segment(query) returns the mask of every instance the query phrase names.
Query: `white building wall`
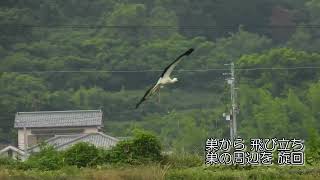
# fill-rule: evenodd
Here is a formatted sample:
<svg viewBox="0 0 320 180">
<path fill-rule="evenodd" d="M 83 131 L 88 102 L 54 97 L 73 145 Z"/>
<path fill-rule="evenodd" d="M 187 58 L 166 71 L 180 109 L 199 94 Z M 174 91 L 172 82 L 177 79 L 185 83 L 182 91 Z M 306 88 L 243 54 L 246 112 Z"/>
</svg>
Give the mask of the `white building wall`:
<svg viewBox="0 0 320 180">
<path fill-rule="evenodd" d="M 98 128 L 96 127 L 88 127 L 84 129 L 84 133 L 87 134 L 94 133 L 98 132 Z"/>
<path fill-rule="evenodd" d="M 18 148 L 22 150 L 26 149 L 25 148 L 25 133 L 24 129 L 18 129 Z M 26 129 L 26 137 L 28 137 L 28 135 L 31 135 L 31 131 L 30 129 Z"/>
</svg>

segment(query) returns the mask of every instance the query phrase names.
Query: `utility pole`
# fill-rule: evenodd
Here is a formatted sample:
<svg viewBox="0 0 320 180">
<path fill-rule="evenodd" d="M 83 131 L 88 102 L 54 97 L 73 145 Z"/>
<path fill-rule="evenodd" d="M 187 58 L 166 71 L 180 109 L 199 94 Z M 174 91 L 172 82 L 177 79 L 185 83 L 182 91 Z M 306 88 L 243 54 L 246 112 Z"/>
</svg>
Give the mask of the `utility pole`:
<svg viewBox="0 0 320 180">
<path fill-rule="evenodd" d="M 231 76 L 232 82 L 230 86 L 231 86 L 231 93 L 232 109 L 232 114 L 233 128 L 233 132 L 234 130 L 233 135 L 234 135 L 233 139 L 237 138 L 237 123 L 236 119 L 237 115 L 237 111 L 236 96 L 237 96 L 236 93 L 235 81 L 236 83 L 235 75 L 234 64 L 232 61 L 231 66 Z"/>
<path fill-rule="evenodd" d="M 230 69 L 231 73 L 224 73 L 224 75 L 230 75 L 231 77 L 227 79 L 227 81 L 230 86 L 231 107 L 230 114 L 225 114 L 223 115 L 227 118 L 225 119 L 230 121 L 230 139 L 233 140 L 236 138 L 237 138 L 237 125 L 236 118 L 237 112 L 236 95 L 236 89 L 237 89 L 235 85 L 235 71 L 234 64 L 233 62 L 230 64 L 224 64 L 230 66 Z"/>
</svg>

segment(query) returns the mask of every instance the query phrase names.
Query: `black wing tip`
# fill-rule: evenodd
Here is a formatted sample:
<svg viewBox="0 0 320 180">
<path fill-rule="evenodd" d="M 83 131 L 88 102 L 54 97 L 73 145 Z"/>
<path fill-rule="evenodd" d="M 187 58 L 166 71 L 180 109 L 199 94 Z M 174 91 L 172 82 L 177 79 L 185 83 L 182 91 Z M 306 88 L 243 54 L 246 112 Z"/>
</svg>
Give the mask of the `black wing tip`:
<svg viewBox="0 0 320 180">
<path fill-rule="evenodd" d="M 191 54 L 194 50 L 194 48 L 190 48 L 189 50 L 184 53 L 184 55 L 188 55 L 187 56 Z"/>
<path fill-rule="evenodd" d="M 140 103 L 138 103 L 137 105 L 136 103 L 135 109 L 138 109 L 140 105 Z"/>
<path fill-rule="evenodd" d="M 136 104 L 135 109 L 138 109 L 140 105 L 141 105 L 143 101 L 140 101 Z"/>
</svg>

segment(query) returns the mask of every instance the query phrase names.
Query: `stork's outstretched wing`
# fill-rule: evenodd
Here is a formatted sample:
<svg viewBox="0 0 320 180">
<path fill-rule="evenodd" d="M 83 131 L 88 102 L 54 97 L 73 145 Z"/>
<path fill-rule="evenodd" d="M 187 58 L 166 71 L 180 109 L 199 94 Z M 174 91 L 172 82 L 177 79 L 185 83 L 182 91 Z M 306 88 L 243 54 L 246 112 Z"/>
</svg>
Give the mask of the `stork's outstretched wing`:
<svg viewBox="0 0 320 180">
<path fill-rule="evenodd" d="M 136 105 L 136 110 L 140 105 L 140 104 L 146 100 L 147 100 L 147 98 L 151 96 L 153 94 L 158 90 L 159 90 L 160 86 L 160 84 L 156 83 L 158 84 L 156 84 L 147 90 L 143 97 L 142 98 Z"/>
<path fill-rule="evenodd" d="M 163 78 L 169 78 L 170 75 L 176 66 L 181 60 L 182 57 L 185 56 L 189 56 L 194 50 L 195 49 L 191 48 L 184 53 L 177 57 L 171 64 L 166 67 L 161 76 Z"/>
</svg>

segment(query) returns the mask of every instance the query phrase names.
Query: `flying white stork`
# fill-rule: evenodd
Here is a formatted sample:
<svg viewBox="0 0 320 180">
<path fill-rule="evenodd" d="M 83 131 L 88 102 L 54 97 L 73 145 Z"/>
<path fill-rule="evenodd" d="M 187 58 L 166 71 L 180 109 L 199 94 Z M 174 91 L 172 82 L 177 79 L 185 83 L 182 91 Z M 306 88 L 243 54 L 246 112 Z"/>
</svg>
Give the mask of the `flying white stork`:
<svg viewBox="0 0 320 180">
<path fill-rule="evenodd" d="M 170 78 L 170 75 L 179 62 L 183 59 L 180 59 L 184 56 L 189 56 L 194 50 L 195 49 L 191 48 L 179 56 L 169 65 L 165 68 L 156 84 L 152 86 L 152 87 L 148 89 L 140 101 L 136 104 L 136 108 L 138 108 L 142 102 L 143 102 L 148 99 L 147 98 L 151 96 L 162 88 L 163 88 L 164 85 L 168 84 L 172 84 L 178 81 L 178 79 L 176 78 Z"/>
</svg>

